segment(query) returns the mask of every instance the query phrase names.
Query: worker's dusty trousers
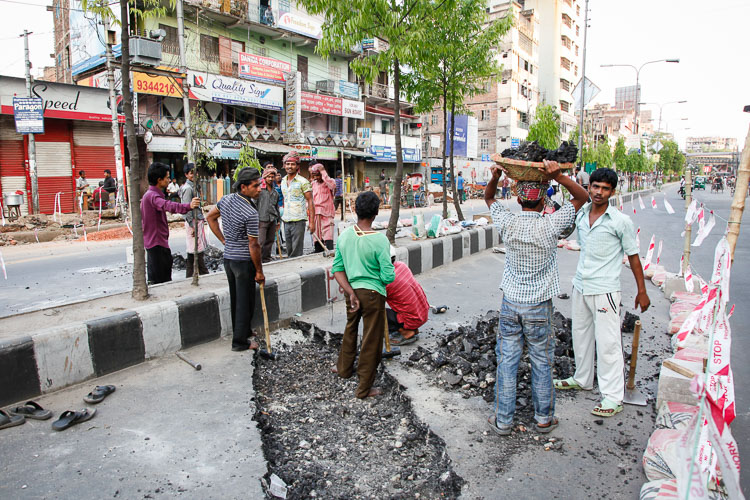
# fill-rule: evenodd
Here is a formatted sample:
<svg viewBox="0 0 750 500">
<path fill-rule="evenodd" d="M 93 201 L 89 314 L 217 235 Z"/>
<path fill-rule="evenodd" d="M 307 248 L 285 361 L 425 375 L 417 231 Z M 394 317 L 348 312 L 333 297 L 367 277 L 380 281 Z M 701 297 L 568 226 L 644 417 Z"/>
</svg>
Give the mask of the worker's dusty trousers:
<svg viewBox="0 0 750 500">
<path fill-rule="evenodd" d="M 598 386 L 602 396 L 614 403 L 621 404 L 624 396 L 624 364 L 620 324 L 620 305 L 621 293 L 617 292 L 595 295 L 584 295 L 574 288 L 572 298 L 572 337 L 576 367 L 574 379 L 583 388 L 589 390 L 593 387 L 594 375 L 594 358 L 596 352 Z"/>
<path fill-rule="evenodd" d="M 372 290 L 360 288 L 361 289 L 353 289 L 360 303 L 360 308 L 352 313 L 349 297 L 346 298 L 347 312 L 347 322 L 337 363 L 338 375 L 343 378 L 350 378 L 353 373 L 357 349 L 358 330 L 360 318 L 363 322 L 363 334 L 357 368 L 359 383 L 356 393 L 356 397 L 365 399 L 372 387 L 382 355 L 382 344 L 384 339 L 385 317 L 385 297 Z"/>
</svg>

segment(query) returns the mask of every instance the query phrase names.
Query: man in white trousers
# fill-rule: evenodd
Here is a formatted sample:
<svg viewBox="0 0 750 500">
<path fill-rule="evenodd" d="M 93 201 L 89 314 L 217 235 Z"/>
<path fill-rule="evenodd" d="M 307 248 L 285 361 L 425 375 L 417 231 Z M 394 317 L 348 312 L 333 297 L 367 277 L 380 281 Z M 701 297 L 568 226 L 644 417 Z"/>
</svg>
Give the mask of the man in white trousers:
<svg viewBox="0 0 750 500">
<path fill-rule="evenodd" d="M 609 203 L 609 199 L 615 192 L 619 178 L 613 170 L 602 167 L 591 173 L 589 181 L 589 192 L 591 200 L 577 213 L 576 222 L 581 253 L 573 283 L 572 310 L 572 337 L 575 356 L 576 370 L 574 376 L 563 380 L 555 380 L 555 387 L 560 390 L 573 389 L 591 390 L 593 386 L 595 351 L 597 360 L 597 376 L 599 389 L 603 400 L 592 410 L 592 414 L 602 417 L 610 417 L 622 411 L 622 403 L 624 395 L 624 365 L 620 324 L 620 308 L 621 290 L 620 277 L 623 254 L 627 255 L 637 286 L 635 309 L 647 310 L 650 304 L 645 285 L 643 270 L 635 237 L 635 230 L 631 219 Z"/>
</svg>

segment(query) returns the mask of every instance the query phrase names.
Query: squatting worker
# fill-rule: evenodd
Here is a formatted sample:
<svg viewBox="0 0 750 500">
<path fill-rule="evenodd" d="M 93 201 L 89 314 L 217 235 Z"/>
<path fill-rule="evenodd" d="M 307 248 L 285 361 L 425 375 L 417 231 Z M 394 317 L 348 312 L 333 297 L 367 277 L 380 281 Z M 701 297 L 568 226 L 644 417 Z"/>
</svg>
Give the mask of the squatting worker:
<svg viewBox="0 0 750 500">
<path fill-rule="evenodd" d="M 275 186 L 277 173 L 276 169 L 269 162 L 263 172 L 263 178 L 257 204 L 259 216 L 259 244 L 261 248 L 262 263 L 270 262 L 272 257 L 272 249 L 280 223 L 280 216 L 278 202 L 279 194 L 276 190 Z"/>
<path fill-rule="evenodd" d="M 299 154 L 295 151 L 287 154 L 282 161 L 287 175 L 282 181 L 281 186 L 284 202 L 283 217 L 288 257 L 297 257 L 303 255 L 305 223 L 309 221 L 309 230 L 312 234 L 315 230 L 315 211 L 312 196 L 312 188 L 310 182 L 299 174 Z"/>
<path fill-rule="evenodd" d="M 631 219 L 609 203 L 609 199 L 615 192 L 619 178 L 612 169 L 599 168 L 590 175 L 590 190 L 591 202 L 586 204 L 576 218 L 578 241 L 581 247 L 579 260 L 573 283 L 572 306 L 572 337 L 576 367 L 573 377 L 555 381 L 556 389 L 593 389 L 595 351 L 596 351 L 598 387 L 604 399 L 592 410 L 592 414 L 602 417 L 610 417 L 621 411 L 624 394 L 624 365 L 620 324 L 621 283 L 620 278 L 623 254 L 627 255 L 637 286 L 635 306 L 645 312 L 650 304 L 645 285 L 643 271 L 635 238 L 635 230 Z"/>
<path fill-rule="evenodd" d="M 256 350 L 259 344 L 251 339 L 251 323 L 255 308 L 255 283 L 265 283 L 261 259 L 261 250 L 258 241 L 259 216 L 253 200 L 260 194 L 260 174 L 255 168 L 244 168 L 239 173 L 233 188 L 236 192 L 224 196 L 211 210 L 207 216 L 209 226 L 218 239 L 224 244 L 224 265 L 229 287 L 232 324 L 233 328 L 232 351 L 243 351 L 251 348 Z M 222 219 L 223 232 L 218 222 L 218 218 Z"/>
<path fill-rule="evenodd" d="M 395 275 L 394 281 L 386 286 L 386 300 L 390 308 L 386 308 L 386 313 L 392 344 L 399 346 L 411 344 L 419 340 L 419 328 L 426 323 L 429 313 L 429 304 L 424 291 L 407 265 L 395 260 L 395 249 L 391 246 L 391 259 L 394 265 Z"/>
<path fill-rule="evenodd" d="M 171 281 L 172 263 L 172 257 L 168 242 L 169 234 L 166 212 L 184 214 L 199 206 L 199 198 L 192 198 L 189 203 L 178 203 L 166 200 L 164 192 L 170 181 L 170 168 L 163 163 L 155 162 L 149 166 L 147 174 L 149 188 L 143 196 L 141 202 L 142 223 L 144 243 L 147 254 L 147 274 L 149 283 L 154 284 Z M 105 183 L 101 188 L 107 188 Z"/>
<path fill-rule="evenodd" d="M 562 173 L 557 162 L 545 160 L 543 169 L 547 182 L 517 182 L 518 203 L 523 207 L 520 213 L 512 213 L 502 202 L 494 200 L 501 173 L 500 167 L 492 167 L 492 176 L 485 190 L 485 201 L 490 208 L 493 223 L 499 228 L 500 236 L 506 247 L 506 254 L 501 287 L 503 294 L 496 351 L 497 365 L 494 413 L 488 419 L 489 426 L 495 433 L 505 436 L 511 433 L 516 403 L 517 370 L 525 341 L 532 363 L 532 395 L 537 432 L 548 433 L 559 424 L 554 415 L 555 404 L 551 360 L 554 356 L 555 340 L 552 325 L 552 298 L 560 293 L 557 259 L 557 243 L 559 235 L 573 224 L 576 213 L 589 197 L 584 189 Z M 569 190 L 572 199 L 551 215 L 541 214 L 547 202 L 546 191 L 550 179 L 555 179 Z"/>
<path fill-rule="evenodd" d="M 324 244 L 326 249 L 333 250 L 333 241 L 335 210 L 334 203 L 334 195 L 336 187 L 335 181 L 330 178 L 322 164 L 316 163 L 310 167 L 310 172 L 312 183 L 314 211 L 315 215 L 315 233 L 320 241 Z M 317 241 L 315 243 L 315 252 L 324 252 L 324 247 L 323 249 Z"/>
<path fill-rule="evenodd" d="M 356 392 L 356 398 L 365 398 L 382 394 L 381 390 L 373 386 L 382 354 L 382 345 L 384 341 L 386 286 L 395 279 L 394 268 L 390 258 L 390 244 L 385 235 L 372 230 L 372 224 L 378 213 L 380 201 L 378 196 L 371 190 L 359 194 L 355 202 L 355 209 L 358 219 L 357 224 L 347 229 L 339 236 L 332 268 L 336 280 L 346 294 L 347 322 L 336 367 L 331 369 L 344 379 L 352 376 L 356 357 L 359 321 L 363 320 L 363 333 L 357 367 L 359 382 Z"/>
<path fill-rule="evenodd" d="M 204 229 L 205 223 L 205 219 L 202 210 L 194 210 L 185 214 L 186 244 L 187 257 L 186 262 L 186 278 L 191 278 L 194 273 L 194 263 L 196 251 L 198 260 L 198 270 L 200 275 L 208 274 L 208 270 L 205 263 L 204 254 L 208 244 Z M 195 188 L 195 163 L 188 163 L 182 168 L 187 179 L 180 189 L 180 201 L 184 203 L 197 196 L 197 192 Z M 197 232 L 198 238 L 197 250 L 196 248 L 195 236 Z"/>
</svg>

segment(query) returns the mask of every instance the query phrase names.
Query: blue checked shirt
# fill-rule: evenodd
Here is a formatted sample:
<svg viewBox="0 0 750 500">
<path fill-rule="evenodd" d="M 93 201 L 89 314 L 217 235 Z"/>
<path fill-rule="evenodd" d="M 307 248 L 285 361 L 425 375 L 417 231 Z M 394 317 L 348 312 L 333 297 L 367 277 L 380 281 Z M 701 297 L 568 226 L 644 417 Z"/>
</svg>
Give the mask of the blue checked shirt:
<svg viewBox="0 0 750 500">
<path fill-rule="evenodd" d="M 493 222 L 499 229 L 500 236 L 506 247 L 506 257 L 501 286 L 505 298 L 513 302 L 531 304 L 543 302 L 559 294 L 560 289 L 557 259 L 557 246 L 558 236 L 575 221 L 575 208 L 569 201 L 552 215 L 543 215 L 539 212 L 525 211 L 518 213 L 511 212 L 501 202 L 497 201 L 489 208 Z"/>
<path fill-rule="evenodd" d="M 632 220 L 613 206 L 609 206 L 605 212 L 595 222 L 592 228 L 589 224 L 589 219 L 591 204 L 587 203 L 580 211 L 576 219 L 578 236 L 578 241 L 581 247 L 581 251 L 575 276 L 573 280 L 573 285 L 582 295 L 595 295 L 621 291 L 620 277 L 622 265 L 623 255 L 634 255 L 639 253 L 635 239 L 635 230 Z"/>
</svg>

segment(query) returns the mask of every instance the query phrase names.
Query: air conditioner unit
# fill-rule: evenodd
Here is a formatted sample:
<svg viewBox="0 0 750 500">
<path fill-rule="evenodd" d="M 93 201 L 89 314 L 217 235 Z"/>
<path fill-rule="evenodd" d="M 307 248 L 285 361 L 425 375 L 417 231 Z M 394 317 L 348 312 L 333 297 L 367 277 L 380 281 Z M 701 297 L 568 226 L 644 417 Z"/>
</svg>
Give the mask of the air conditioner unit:
<svg viewBox="0 0 750 500">
<path fill-rule="evenodd" d="M 130 47 L 130 62 L 135 65 L 150 66 L 157 66 L 161 64 L 162 56 L 162 48 L 160 42 L 152 39 L 141 37 L 130 38 L 129 49 Z"/>
<path fill-rule="evenodd" d="M 316 91 L 322 92 L 333 93 L 335 92 L 335 80 L 320 80 L 316 82 Z"/>
</svg>

